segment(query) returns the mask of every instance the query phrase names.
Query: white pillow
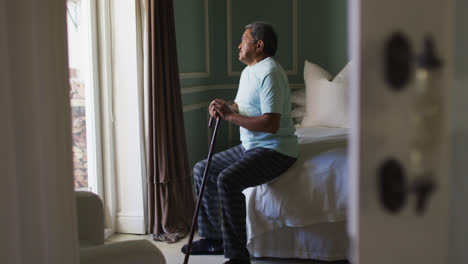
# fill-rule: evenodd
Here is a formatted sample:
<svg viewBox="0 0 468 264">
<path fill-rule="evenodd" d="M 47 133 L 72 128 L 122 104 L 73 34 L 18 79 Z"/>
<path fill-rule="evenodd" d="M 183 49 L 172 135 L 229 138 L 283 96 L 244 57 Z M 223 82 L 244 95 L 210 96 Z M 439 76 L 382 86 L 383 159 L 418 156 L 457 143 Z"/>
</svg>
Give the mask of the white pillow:
<svg viewBox="0 0 468 264">
<path fill-rule="evenodd" d="M 306 104 L 305 89 L 300 89 L 291 92 L 291 99 L 290 99 L 292 104 L 296 104 L 295 105 L 304 107 Z"/>
<path fill-rule="evenodd" d="M 300 107 L 295 107 L 291 112 L 291 117 L 293 118 L 304 117 L 305 113 L 305 107 L 302 107 L 298 106 Z"/>
<path fill-rule="evenodd" d="M 348 78 L 349 64 L 331 81 L 325 73 L 328 73 L 318 66 L 306 61 L 304 69 L 304 73 L 306 89 L 306 98 L 307 102 L 306 107 L 306 113 L 301 125 L 304 127 L 320 126 L 349 128 L 348 115 Z M 321 74 L 316 74 L 320 71 L 316 69 L 319 67 Z"/>
<path fill-rule="evenodd" d="M 341 71 L 341 72 L 336 75 L 332 82 L 336 82 L 343 83 L 347 88 L 349 85 L 349 73 L 350 63 L 348 63 Z"/>
<path fill-rule="evenodd" d="M 332 79 L 332 75 L 321 67 L 306 60 L 305 59 L 304 72 L 304 77 L 306 89 L 305 96 L 307 102 L 306 105 L 306 115 L 309 120 L 317 120 L 316 114 L 314 114 L 318 112 L 318 107 L 315 103 L 311 103 L 310 99 L 307 98 L 314 96 L 318 94 L 318 81 L 325 80 L 323 81 L 328 81 Z M 307 125 L 305 123 L 301 125 Z"/>
<path fill-rule="evenodd" d="M 332 79 L 332 75 L 321 67 L 306 60 L 305 59 L 304 72 L 304 79 L 306 83 L 312 81 L 321 80 L 325 79 L 326 80 L 330 80 Z"/>
</svg>

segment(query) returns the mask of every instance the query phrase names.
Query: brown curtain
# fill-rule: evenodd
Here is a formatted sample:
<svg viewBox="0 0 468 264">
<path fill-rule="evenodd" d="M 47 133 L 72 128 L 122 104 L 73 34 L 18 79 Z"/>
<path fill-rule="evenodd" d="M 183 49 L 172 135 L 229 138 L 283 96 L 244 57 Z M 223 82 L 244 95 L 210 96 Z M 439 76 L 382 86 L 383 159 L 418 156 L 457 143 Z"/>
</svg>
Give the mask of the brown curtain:
<svg viewBox="0 0 468 264">
<path fill-rule="evenodd" d="M 177 59 L 173 0 L 148 0 L 148 16 L 149 50 L 149 118 L 150 122 L 149 126 L 148 177 L 148 183 L 149 227 L 154 239 L 175 242 L 189 233 L 194 209 L 194 203 L 187 154 L 184 126 L 182 103 Z"/>
</svg>

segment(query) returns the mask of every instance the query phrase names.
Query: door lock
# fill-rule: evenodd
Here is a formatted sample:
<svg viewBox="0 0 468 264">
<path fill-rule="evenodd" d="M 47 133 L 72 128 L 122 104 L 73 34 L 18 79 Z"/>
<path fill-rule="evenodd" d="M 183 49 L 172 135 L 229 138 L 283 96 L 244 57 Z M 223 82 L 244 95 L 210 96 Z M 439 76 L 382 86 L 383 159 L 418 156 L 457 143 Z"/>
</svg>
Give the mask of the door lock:
<svg viewBox="0 0 468 264">
<path fill-rule="evenodd" d="M 383 162 L 378 171 L 378 186 L 380 193 L 380 200 L 384 208 L 392 213 L 398 213 L 404 206 L 409 194 L 416 194 L 416 204 L 415 209 L 418 214 L 423 214 L 426 208 L 430 197 L 436 189 L 438 165 L 441 157 L 443 98 L 441 83 L 442 76 L 440 69 L 442 65 L 441 59 L 437 55 L 433 38 L 429 35 L 424 38 L 423 49 L 420 56 L 414 56 L 407 37 L 402 32 L 396 32 L 389 39 L 385 48 L 385 76 L 387 82 L 393 90 L 398 91 L 411 86 L 411 90 L 407 94 L 410 98 L 409 129 L 409 141 L 408 152 L 409 156 L 408 169 L 404 169 L 402 164 L 397 159 L 389 159 Z M 414 76 L 414 82 L 412 86 L 407 85 Z"/>
<path fill-rule="evenodd" d="M 414 194 L 416 198 L 415 212 L 419 215 L 423 214 L 427 207 L 427 205 L 430 195 L 435 191 L 436 187 L 432 177 L 427 176 L 418 178 L 412 182 L 408 182 L 408 178 L 403 166 L 399 161 L 393 158 L 390 158 L 383 162 L 378 171 L 378 179 L 379 199 L 383 207 L 390 213 L 395 214 L 401 211 L 404 207 L 410 194 Z"/>
</svg>

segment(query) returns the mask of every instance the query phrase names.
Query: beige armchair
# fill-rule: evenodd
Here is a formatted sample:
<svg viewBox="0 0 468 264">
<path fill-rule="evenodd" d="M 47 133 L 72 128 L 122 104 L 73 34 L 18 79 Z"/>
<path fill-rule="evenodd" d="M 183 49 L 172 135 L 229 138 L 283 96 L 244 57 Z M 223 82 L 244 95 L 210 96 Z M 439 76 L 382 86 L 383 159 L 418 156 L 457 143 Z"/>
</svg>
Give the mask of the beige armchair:
<svg viewBox="0 0 468 264">
<path fill-rule="evenodd" d="M 148 240 L 136 240 L 104 244 L 104 213 L 101 199 L 95 194 L 90 192 L 76 191 L 77 204 L 78 230 L 80 245 L 80 263 L 85 264 L 165 264 L 165 258 L 160 250 Z"/>
</svg>

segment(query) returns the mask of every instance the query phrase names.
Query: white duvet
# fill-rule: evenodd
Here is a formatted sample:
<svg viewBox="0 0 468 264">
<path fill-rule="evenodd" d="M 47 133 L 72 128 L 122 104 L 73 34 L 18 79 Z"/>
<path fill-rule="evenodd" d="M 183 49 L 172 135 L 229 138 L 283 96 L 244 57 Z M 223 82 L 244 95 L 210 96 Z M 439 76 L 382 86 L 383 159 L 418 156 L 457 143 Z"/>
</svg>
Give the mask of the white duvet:
<svg viewBox="0 0 468 264">
<path fill-rule="evenodd" d="M 296 132 L 299 138 L 299 153 L 298 160 L 289 170 L 273 181 L 265 184 L 244 190 L 247 206 L 247 236 L 249 241 L 256 236 L 283 227 L 303 227 L 318 223 L 344 221 L 345 219 L 348 184 L 347 169 L 346 147 L 347 129 L 314 127 L 312 128 L 298 128 Z"/>
</svg>

